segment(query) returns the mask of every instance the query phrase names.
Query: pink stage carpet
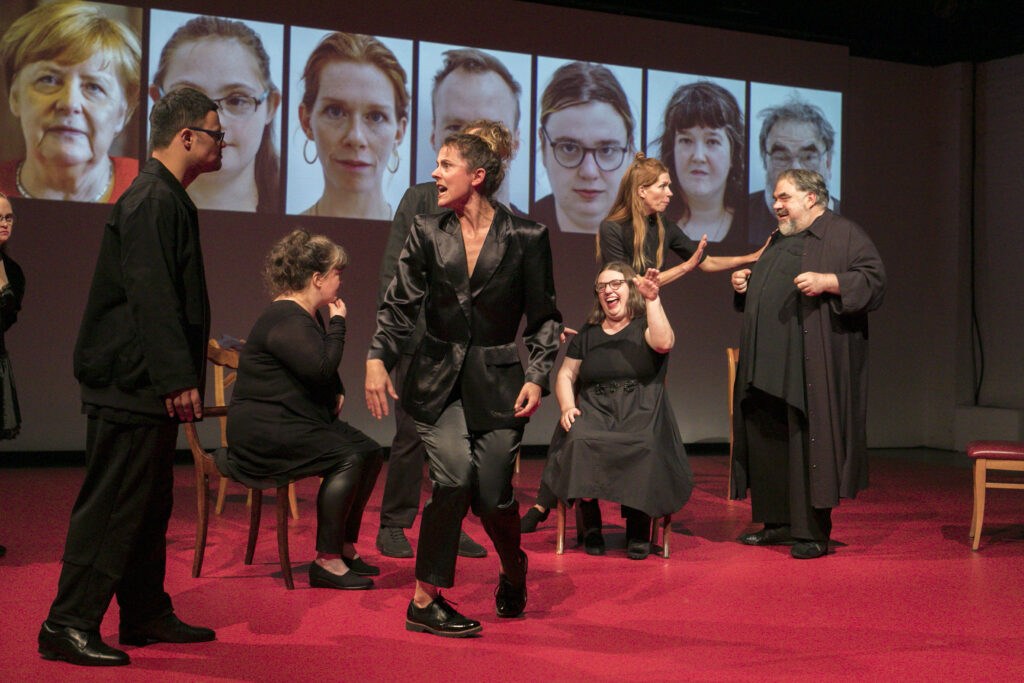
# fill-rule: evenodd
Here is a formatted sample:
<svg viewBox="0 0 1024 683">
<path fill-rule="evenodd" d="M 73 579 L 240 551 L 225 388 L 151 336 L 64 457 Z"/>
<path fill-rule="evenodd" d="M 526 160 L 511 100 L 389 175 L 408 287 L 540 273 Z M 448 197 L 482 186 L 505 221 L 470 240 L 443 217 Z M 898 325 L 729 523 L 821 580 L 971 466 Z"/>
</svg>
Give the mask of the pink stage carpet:
<svg viewBox="0 0 1024 683">
<path fill-rule="evenodd" d="M 726 458 L 719 456 L 692 457 L 698 485 L 692 500 L 673 519 L 672 558 L 626 559 L 622 523 L 614 506 L 604 506 L 608 556 L 591 557 L 576 549 L 571 529 L 566 555 L 554 554 L 554 515 L 523 543 L 530 556 L 529 603 L 525 619 L 501 620 L 494 615 L 492 595 L 497 577 L 497 558 L 458 561 L 458 585 L 447 594 L 463 612 L 483 621 L 483 636 L 463 641 L 406 632 L 403 619 L 413 580 L 413 561 L 381 558 L 374 549 L 383 474 L 364 521 L 363 555 L 384 569 L 374 591 L 346 592 L 307 588 L 305 570 L 313 553 L 315 480 L 300 482 L 301 519 L 290 527 L 297 590 L 287 592 L 280 577 L 273 531 L 273 495 L 266 502 L 263 533 L 253 567 L 242 565 L 246 521 L 244 497 L 236 487 L 223 516 L 212 520 L 203 577 L 190 578 L 195 503 L 191 468 L 177 467 L 176 506 L 169 533 L 167 588 L 184 620 L 217 628 L 217 642 L 189 646 L 161 644 L 128 649 L 132 666 L 97 671 L 39 659 L 35 638 L 55 590 L 68 515 L 83 472 L 78 468 L 0 469 L 0 541 L 10 549 L 0 563 L 0 679 L 7 681 L 390 681 L 935 680 L 1022 680 L 1024 673 L 1024 494 L 1012 491 L 991 491 L 981 552 L 972 552 L 967 541 L 971 499 L 970 471 L 910 454 L 874 454 L 871 489 L 836 510 L 832 555 L 813 561 L 792 561 L 786 548 L 750 548 L 733 540 L 748 527 L 749 505 L 725 500 Z M 525 460 L 519 482 L 520 500 L 532 502 L 543 462 Z M 117 606 L 113 606 L 101 630 L 108 643 L 117 644 Z M 466 528 L 479 541 L 485 538 L 477 519 L 469 517 Z M 947 462 L 964 456 L 932 451 L 930 459 Z"/>
</svg>

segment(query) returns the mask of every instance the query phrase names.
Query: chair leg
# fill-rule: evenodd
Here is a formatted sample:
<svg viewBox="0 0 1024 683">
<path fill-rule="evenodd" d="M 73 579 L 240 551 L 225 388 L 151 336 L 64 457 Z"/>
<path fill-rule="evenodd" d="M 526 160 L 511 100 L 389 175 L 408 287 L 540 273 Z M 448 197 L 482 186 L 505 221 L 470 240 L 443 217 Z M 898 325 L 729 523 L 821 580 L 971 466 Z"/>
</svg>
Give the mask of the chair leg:
<svg viewBox="0 0 1024 683">
<path fill-rule="evenodd" d="M 986 490 L 987 468 L 987 459 L 977 459 L 975 463 L 974 478 L 974 499 L 973 514 L 971 528 L 971 533 L 973 537 L 972 550 L 978 551 L 983 523 Z"/>
<path fill-rule="evenodd" d="M 298 506 L 294 482 L 290 482 L 288 485 L 287 497 L 292 518 L 298 521 L 299 515 Z"/>
<path fill-rule="evenodd" d="M 662 554 L 663 558 L 668 559 L 670 555 L 669 542 L 670 544 L 671 522 L 671 515 L 665 515 L 662 519 Z"/>
<path fill-rule="evenodd" d="M 262 504 L 262 490 L 258 489 L 250 489 L 250 519 L 248 540 L 244 562 L 247 566 L 252 564 L 260 524 Z"/>
<path fill-rule="evenodd" d="M 192 578 L 199 578 L 204 558 L 208 526 L 209 508 L 208 477 L 197 465 L 196 474 L 197 511 L 196 535 L 192 573 Z"/>
<path fill-rule="evenodd" d="M 560 555 L 564 553 L 565 533 L 565 523 L 566 511 L 565 504 L 562 500 L 558 500 L 557 505 L 556 545 L 556 554 Z"/>
<path fill-rule="evenodd" d="M 214 511 L 218 516 L 222 513 L 225 503 L 227 486 L 229 479 L 222 475 L 219 482 L 217 497 Z"/>
<path fill-rule="evenodd" d="M 286 587 L 290 590 L 294 588 L 292 572 L 290 561 L 288 539 L 288 533 L 290 498 L 289 492 L 293 489 L 293 484 L 277 488 L 277 534 L 279 561 Z"/>
</svg>

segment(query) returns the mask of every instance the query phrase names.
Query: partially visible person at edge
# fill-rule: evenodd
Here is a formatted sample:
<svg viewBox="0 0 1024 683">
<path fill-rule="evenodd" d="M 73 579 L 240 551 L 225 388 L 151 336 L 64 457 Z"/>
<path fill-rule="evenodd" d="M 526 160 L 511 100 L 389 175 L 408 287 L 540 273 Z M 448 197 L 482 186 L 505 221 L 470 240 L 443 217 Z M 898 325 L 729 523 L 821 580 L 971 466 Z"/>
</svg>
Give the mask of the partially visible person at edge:
<svg viewBox="0 0 1024 683">
<path fill-rule="evenodd" d="M 868 313 L 880 307 L 886 288 L 885 268 L 872 241 L 859 226 L 827 209 L 829 196 L 824 177 L 813 171 L 790 169 L 779 174 L 774 194 L 778 229 L 754 268 L 738 270 L 731 275 L 737 307 L 744 314 L 734 395 L 732 497 L 743 499 L 750 488 L 752 520 L 763 524 L 763 529 L 740 536 L 740 543 L 757 546 L 790 545 L 793 559 L 812 559 L 826 555 L 832 528 L 831 511 L 842 497 L 853 497 L 868 484 L 866 436 Z"/>
<path fill-rule="evenodd" d="M 139 172 L 138 159 L 109 156 L 110 147 L 129 122 L 137 104 L 140 87 L 141 50 L 138 38 L 129 27 L 104 15 L 96 4 L 83 2 L 46 2 L 18 18 L 0 40 L 0 57 L 9 93 L 11 112 L 20 119 L 26 152 L 26 157 L 0 163 L 0 190 L 9 196 L 101 203 L 115 202 Z"/>
<path fill-rule="evenodd" d="M 698 267 L 708 273 L 741 266 L 756 260 L 759 252 L 743 256 L 705 256 L 706 236 L 697 243 L 690 239 L 674 224 L 668 221 L 663 214 L 672 196 L 670 172 L 659 160 L 645 157 L 640 151 L 623 175 L 611 213 L 601 225 L 597 238 L 597 258 L 599 265 L 617 262 L 629 263 L 637 273 L 651 269 L 658 270 L 658 285 L 665 286 Z M 535 531 L 538 524 L 546 519 L 557 498 L 542 481 L 535 504 L 523 517 L 520 527 L 525 534 Z M 673 252 L 681 259 L 681 263 L 661 271 L 666 249 Z"/>
<path fill-rule="evenodd" d="M 168 94 L 153 107 L 150 115 L 152 156 L 115 205 L 105 227 L 93 279 L 74 354 L 75 375 L 79 381 L 87 424 L 85 477 L 71 514 L 57 594 L 37 639 L 41 656 L 87 666 L 128 665 L 129 654 L 104 644 L 98 629 L 112 597 L 117 596 L 120 612 L 119 643 L 140 646 L 156 642 L 190 643 L 214 640 L 212 629 L 189 626 L 177 617 L 164 586 L 167 528 L 172 509 L 174 452 L 179 423 L 201 419 L 210 315 L 196 209 L 185 189 L 199 174 L 219 170 L 224 139 L 215 103 L 197 90 L 185 88 Z"/>
<path fill-rule="evenodd" d="M 148 94 L 155 102 L 165 93 L 181 87 L 193 87 L 218 102 L 221 121 L 227 136 L 222 168 L 218 173 L 201 176 L 189 187 L 189 194 L 198 208 L 273 213 L 281 212 L 280 162 L 275 140 L 275 119 L 282 96 L 271 78 L 270 58 L 258 34 L 244 22 L 210 16 L 199 16 L 191 19 L 174 32 L 163 47 Z M 208 68 L 211 63 L 219 65 L 214 69 Z"/>
<path fill-rule="evenodd" d="M 376 542 L 377 549 L 387 557 L 410 558 L 415 554 L 403 530 L 411 528 L 419 507 L 426 451 L 412 418 L 403 408 L 399 401 L 394 406 L 396 430 L 390 451 L 385 486 L 381 503 L 381 519 Z M 407 190 L 400 203 L 391 226 L 380 270 L 377 306 L 380 307 L 397 270 L 398 262 L 416 215 L 440 213 L 437 182 L 416 184 Z M 406 342 L 393 373 L 395 388 L 401 394 L 408 368 L 425 331 L 422 315 L 417 321 L 416 329 Z M 494 149 L 498 148 L 500 135 L 499 122 L 478 119 L 465 123 L 460 132 L 478 134 Z M 459 556 L 472 558 L 486 557 L 488 551 L 462 530 L 459 535 Z"/>
<path fill-rule="evenodd" d="M 14 439 L 20 431 L 21 419 L 16 388 L 11 365 L 5 343 L 5 333 L 16 322 L 25 291 L 25 277 L 19 265 L 8 253 L 7 244 L 12 233 L 15 220 L 14 210 L 8 197 L 0 191 L 0 439 Z M 0 558 L 6 554 L 6 548 L 0 544 Z"/>
<path fill-rule="evenodd" d="M 397 363 L 422 308 L 426 330 L 407 373 L 401 399 L 426 446 L 434 492 L 424 508 L 416 558 L 416 587 L 406 612 L 406 629 L 461 638 L 481 631 L 481 624 L 458 613 L 438 590 L 453 587 L 460 525 L 469 506 L 478 515 L 501 560 L 495 602 L 498 617 L 518 617 L 526 607 L 527 556 L 520 548 L 518 505 L 512 484 L 515 459 L 526 422 L 539 406 L 558 347 L 562 319 L 556 307 L 549 242 L 545 226 L 515 217 L 490 199 L 500 184 L 511 149 L 511 135 L 503 128 L 497 151 L 478 135 L 449 135 L 439 153 L 434 176 L 443 213 L 417 216 L 382 306 L 367 360 L 366 393 L 368 407 L 377 419 L 387 414 L 387 398 L 398 398 L 387 374 Z M 523 338 L 531 358 L 524 373 L 515 340 L 525 314 Z"/>
<path fill-rule="evenodd" d="M 263 276 L 274 299 L 254 325 L 240 353 L 237 378 L 227 418 L 227 438 L 231 449 L 217 451 L 217 468 L 252 488 L 272 479 L 276 486 L 317 474 L 322 478 L 317 499 L 317 555 L 308 572 L 311 587 L 366 590 L 380 569 L 363 561 L 356 548 L 363 513 L 381 466 L 380 446 L 359 430 L 339 419 L 345 396 L 338 369 L 344 351 L 347 307 L 339 296 L 341 273 L 348 262 L 345 251 L 326 237 L 297 230 L 275 243 L 267 257 Z M 330 317 L 326 326 L 319 309 L 326 306 Z"/>
</svg>

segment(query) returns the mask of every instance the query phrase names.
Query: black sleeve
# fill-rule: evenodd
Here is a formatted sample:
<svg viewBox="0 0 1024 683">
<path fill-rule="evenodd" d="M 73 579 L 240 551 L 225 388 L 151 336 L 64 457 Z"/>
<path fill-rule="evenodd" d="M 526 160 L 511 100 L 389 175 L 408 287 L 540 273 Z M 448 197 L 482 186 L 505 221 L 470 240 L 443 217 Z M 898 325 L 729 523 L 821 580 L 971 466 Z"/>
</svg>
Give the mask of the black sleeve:
<svg viewBox="0 0 1024 683">
<path fill-rule="evenodd" d="M 665 236 L 665 246 L 679 257 L 683 261 L 689 260 L 697 250 L 699 244 L 686 235 L 677 225 L 667 220 L 662 216 L 662 224 L 664 228 Z M 701 263 L 707 256 L 707 249 L 701 257 Z"/>
<path fill-rule="evenodd" d="M 630 264 L 632 263 L 632 245 L 626 246 L 622 226 L 612 221 L 604 221 L 600 224 L 598 239 L 602 264 L 618 261 Z"/>
<path fill-rule="evenodd" d="M 0 331 L 6 331 L 16 322 L 23 298 L 25 289 L 25 278 L 19 266 L 12 260 L 4 257 L 3 262 L 9 283 L 0 290 Z"/>
<path fill-rule="evenodd" d="M 341 316 L 332 316 L 324 334 L 320 331 L 318 322 L 305 313 L 297 312 L 286 317 L 267 334 L 266 349 L 278 361 L 306 387 L 313 390 L 331 389 L 336 393 L 341 393 L 341 385 L 337 372 L 344 350 L 346 327 L 346 319 Z"/>
<path fill-rule="evenodd" d="M 437 210 L 435 185 L 430 184 L 412 186 L 404 193 L 393 218 L 380 269 L 377 303 L 378 308 L 383 302 L 388 287 L 396 272 L 398 260 L 409 234 L 413 220 L 416 215 Z"/>
</svg>

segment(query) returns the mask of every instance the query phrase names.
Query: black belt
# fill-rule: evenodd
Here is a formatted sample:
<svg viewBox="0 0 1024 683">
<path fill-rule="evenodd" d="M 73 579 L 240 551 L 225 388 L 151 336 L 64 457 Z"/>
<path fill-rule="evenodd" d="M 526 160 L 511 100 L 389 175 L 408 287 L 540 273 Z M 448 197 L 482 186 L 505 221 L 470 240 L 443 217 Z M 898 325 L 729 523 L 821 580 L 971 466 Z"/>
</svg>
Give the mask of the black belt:
<svg viewBox="0 0 1024 683">
<path fill-rule="evenodd" d="M 589 385 L 587 389 L 599 395 L 607 393 L 612 393 L 620 391 L 627 393 L 637 390 L 642 384 L 638 381 L 631 378 L 626 380 L 612 381 L 596 383 Z"/>
</svg>

